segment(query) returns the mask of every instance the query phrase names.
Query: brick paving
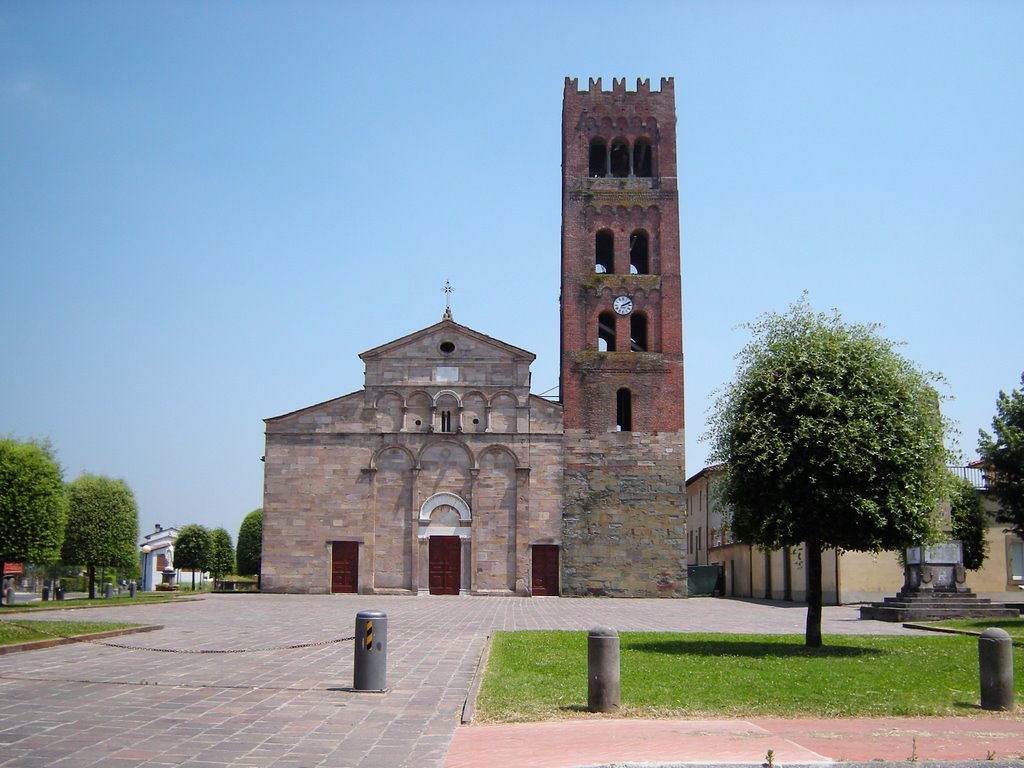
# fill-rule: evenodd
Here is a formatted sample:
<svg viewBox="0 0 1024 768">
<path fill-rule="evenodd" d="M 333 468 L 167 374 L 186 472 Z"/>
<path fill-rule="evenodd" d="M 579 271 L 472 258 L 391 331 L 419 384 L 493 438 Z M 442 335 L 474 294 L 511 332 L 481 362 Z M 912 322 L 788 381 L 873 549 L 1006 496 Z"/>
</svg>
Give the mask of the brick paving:
<svg viewBox="0 0 1024 768">
<path fill-rule="evenodd" d="M 60 766 L 122 768 L 141 766 L 186 766 L 190 768 L 356 766 L 363 768 L 442 767 L 487 635 L 501 629 L 586 629 L 601 625 L 630 630 L 759 633 L 802 633 L 806 609 L 789 604 L 707 599 L 673 600 L 621 600 L 534 598 L 262 595 L 211 595 L 194 602 L 36 613 L 31 619 L 113 620 L 166 625 L 163 630 L 111 640 L 132 649 L 85 643 L 0 657 L 0 766 Z M 344 690 L 352 684 L 352 642 L 285 650 L 284 645 L 318 643 L 352 635 L 357 611 L 379 609 L 388 613 L 388 694 L 358 693 Z M 826 634 L 907 634 L 896 624 L 858 620 L 856 608 L 826 608 L 823 629 Z M 250 650 L 231 654 L 163 653 L 144 648 L 188 650 Z"/>
</svg>

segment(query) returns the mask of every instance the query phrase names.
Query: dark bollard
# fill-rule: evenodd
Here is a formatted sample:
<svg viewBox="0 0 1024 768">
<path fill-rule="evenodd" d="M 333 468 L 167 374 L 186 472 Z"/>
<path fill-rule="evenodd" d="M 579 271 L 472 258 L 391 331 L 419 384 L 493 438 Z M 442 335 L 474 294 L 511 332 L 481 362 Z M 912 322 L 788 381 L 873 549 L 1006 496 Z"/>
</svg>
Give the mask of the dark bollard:
<svg viewBox="0 0 1024 768">
<path fill-rule="evenodd" d="M 42 601 L 45 602 L 49 601 L 50 597 L 50 589 L 47 585 L 42 588 Z"/>
<path fill-rule="evenodd" d="M 357 612 L 356 621 L 353 689 L 357 691 L 367 691 L 382 692 L 386 691 L 387 632 L 387 617 L 384 612 L 371 610 Z"/>
<path fill-rule="evenodd" d="M 104 595 L 105 598 L 109 599 L 113 597 L 113 584 L 108 582 L 105 586 Z"/>
<path fill-rule="evenodd" d="M 996 628 L 990 628 L 983 631 L 978 639 L 981 708 L 986 710 L 1009 711 L 1014 710 L 1013 667 L 1013 652 L 1012 639 L 1006 631 Z"/>
<path fill-rule="evenodd" d="M 597 627 L 590 630 L 588 637 L 588 709 L 592 712 L 612 712 L 620 707 L 620 661 L 619 638 L 617 631 L 606 627 Z"/>
<path fill-rule="evenodd" d="M 136 584 L 133 580 L 129 586 L 129 596 L 133 599 L 136 595 Z"/>
</svg>

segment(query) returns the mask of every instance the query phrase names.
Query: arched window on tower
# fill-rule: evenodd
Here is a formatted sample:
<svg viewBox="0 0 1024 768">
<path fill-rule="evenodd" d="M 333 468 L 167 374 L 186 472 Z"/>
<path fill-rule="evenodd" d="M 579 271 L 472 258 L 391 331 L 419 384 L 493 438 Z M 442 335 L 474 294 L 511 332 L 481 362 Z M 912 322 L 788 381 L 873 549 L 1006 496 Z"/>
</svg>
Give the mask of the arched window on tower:
<svg viewBox="0 0 1024 768">
<path fill-rule="evenodd" d="M 643 352 L 647 351 L 648 345 L 648 325 L 646 316 L 640 313 L 633 313 L 630 320 L 630 349 L 634 352 Z"/>
<path fill-rule="evenodd" d="M 651 143 L 646 139 L 642 138 L 635 141 L 633 153 L 633 172 L 635 176 L 642 177 L 651 177 L 653 168 Z"/>
<path fill-rule="evenodd" d="M 595 238 L 595 273 L 606 273 L 610 274 L 614 272 L 614 236 L 611 230 L 604 229 L 597 232 Z"/>
<path fill-rule="evenodd" d="M 629 146 L 626 140 L 620 138 L 612 141 L 610 155 L 610 165 L 611 175 L 615 177 L 625 177 L 629 176 L 630 170 L 630 155 Z"/>
<path fill-rule="evenodd" d="M 620 388 L 616 394 L 616 431 L 632 431 L 632 398 L 631 391 L 627 388 Z"/>
<path fill-rule="evenodd" d="M 598 350 L 602 352 L 614 352 L 616 347 L 615 338 L 615 316 L 610 312 L 601 312 L 598 318 Z"/>
<path fill-rule="evenodd" d="M 647 233 L 642 230 L 636 230 L 630 236 L 630 274 L 649 274 L 649 239 Z"/>
<path fill-rule="evenodd" d="M 592 139 L 589 146 L 589 177 L 603 177 L 608 175 L 608 163 L 607 146 L 604 139 Z"/>
</svg>

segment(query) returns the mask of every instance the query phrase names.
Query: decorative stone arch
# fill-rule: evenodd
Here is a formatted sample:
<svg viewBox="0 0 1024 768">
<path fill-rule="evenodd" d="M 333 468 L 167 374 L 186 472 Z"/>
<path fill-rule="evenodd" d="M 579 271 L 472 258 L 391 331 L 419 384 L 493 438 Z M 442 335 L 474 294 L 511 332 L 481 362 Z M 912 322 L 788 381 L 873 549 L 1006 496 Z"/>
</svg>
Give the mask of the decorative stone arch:
<svg viewBox="0 0 1024 768">
<path fill-rule="evenodd" d="M 472 468 L 476 466 L 476 457 L 471 449 L 463 442 L 455 436 L 446 436 L 442 435 L 429 440 L 420 450 L 416 458 L 416 462 L 415 466 L 418 468 L 422 467 L 422 463 L 423 457 L 426 452 L 444 445 L 453 447 L 463 452 L 466 458 L 468 467 Z"/>
<path fill-rule="evenodd" d="M 433 403 L 435 407 L 441 402 L 443 398 L 449 397 L 453 399 L 460 408 L 462 404 L 462 401 L 458 394 L 454 391 L 449 389 L 445 389 L 437 392 L 433 397 Z"/>
<path fill-rule="evenodd" d="M 462 431 L 462 423 L 461 419 L 463 404 L 458 394 L 451 390 L 445 389 L 435 394 L 433 401 L 433 427 L 435 432 L 450 434 Z"/>
<path fill-rule="evenodd" d="M 507 455 L 512 459 L 514 467 L 518 470 L 523 468 L 516 453 L 508 447 L 500 444 L 491 444 L 478 452 L 474 468 L 480 470 L 480 460 L 489 453 L 503 453 Z"/>
<path fill-rule="evenodd" d="M 369 468 L 372 470 L 378 470 L 380 457 L 387 451 L 396 450 L 406 454 L 412 467 L 416 467 L 417 461 L 416 457 L 406 446 L 395 444 L 388 444 L 380 448 L 372 455 Z"/>
<path fill-rule="evenodd" d="M 394 389 L 389 389 L 379 392 L 372 406 L 378 408 L 380 401 L 390 396 L 393 397 L 397 397 L 404 407 L 406 403 L 405 399 L 401 394 L 401 393 Z"/>
<path fill-rule="evenodd" d="M 517 408 L 521 405 L 518 398 L 515 393 L 509 390 L 500 390 L 493 394 L 490 400 L 490 404 L 493 405 L 497 399 L 503 396 L 510 398 Z"/>
<path fill-rule="evenodd" d="M 443 544 L 443 548 L 438 552 L 440 564 L 452 563 L 452 559 L 443 553 L 454 543 L 458 559 L 457 590 L 460 595 L 469 594 L 471 587 L 472 545 L 472 514 L 468 503 L 459 495 L 449 492 L 439 492 L 428 497 L 420 507 L 417 523 L 417 591 L 420 595 L 430 593 L 434 551 L 434 543 Z M 438 537 L 437 542 L 432 542 L 433 537 Z M 452 594 L 443 590 L 440 594 Z"/>
<path fill-rule="evenodd" d="M 472 514 L 468 503 L 456 494 L 448 492 L 439 492 L 428 497 L 421 505 L 418 518 L 421 525 L 429 525 L 431 521 L 431 514 L 440 507 L 447 506 L 454 508 L 459 514 L 460 524 L 467 524 L 472 522 Z M 469 535 L 468 529 L 465 535 Z"/>
</svg>

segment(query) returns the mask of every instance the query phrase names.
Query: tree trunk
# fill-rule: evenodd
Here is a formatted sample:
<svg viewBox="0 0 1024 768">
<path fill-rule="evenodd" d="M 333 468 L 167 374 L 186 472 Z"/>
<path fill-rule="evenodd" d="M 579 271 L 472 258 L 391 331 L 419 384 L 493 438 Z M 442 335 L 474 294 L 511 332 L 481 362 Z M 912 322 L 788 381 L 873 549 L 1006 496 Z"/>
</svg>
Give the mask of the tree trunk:
<svg viewBox="0 0 1024 768">
<path fill-rule="evenodd" d="M 95 565 L 88 565 L 89 591 L 89 599 L 95 599 Z"/>
<path fill-rule="evenodd" d="M 822 556 L 821 545 L 817 542 L 807 542 L 806 548 L 807 570 L 807 612 L 805 636 L 805 646 L 813 648 L 821 647 L 822 643 L 821 625 L 822 611 Z"/>
</svg>

